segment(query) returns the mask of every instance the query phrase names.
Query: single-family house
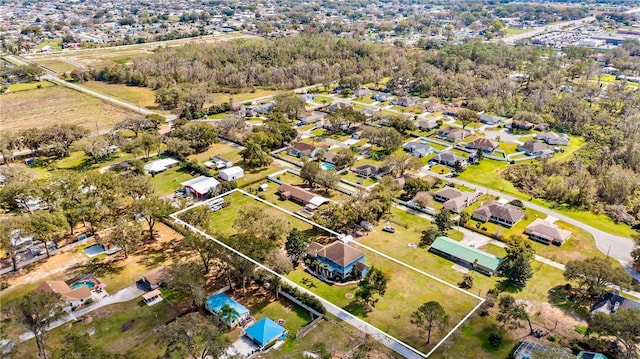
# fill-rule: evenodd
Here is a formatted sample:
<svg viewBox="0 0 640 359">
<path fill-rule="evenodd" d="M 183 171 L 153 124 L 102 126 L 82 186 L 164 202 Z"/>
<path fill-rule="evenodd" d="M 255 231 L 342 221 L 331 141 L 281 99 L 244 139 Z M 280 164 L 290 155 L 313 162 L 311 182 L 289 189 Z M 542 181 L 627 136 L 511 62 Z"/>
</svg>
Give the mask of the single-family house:
<svg viewBox="0 0 640 359">
<path fill-rule="evenodd" d="M 535 139 L 538 140 L 544 141 L 546 144 L 555 146 L 559 145 L 566 146 L 569 144 L 569 137 L 565 134 L 557 134 L 553 132 L 544 133 L 536 134 Z"/>
<path fill-rule="evenodd" d="M 298 142 L 290 147 L 287 152 L 292 156 L 300 158 L 301 157 L 306 157 L 311 158 L 315 157 L 317 151 L 317 147 L 311 144 L 304 143 L 302 142 Z"/>
<path fill-rule="evenodd" d="M 406 143 L 403 147 L 403 149 L 408 152 L 415 157 L 421 158 L 426 156 L 436 151 L 429 145 L 420 143 L 420 142 L 413 141 Z"/>
<path fill-rule="evenodd" d="M 521 120 L 512 120 L 509 122 L 505 122 L 505 127 L 509 128 L 513 130 L 525 130 L 527 131 L 533 129 L 535 125 L 532 123 L 527 121 Z"/>
<path fill-rule="evenodd" d="M 317 269 L 324 275 L 332 279 L 337 279 L 341 280 L 346 278 L 355 271 L 356 276 L 359 277 L 365 276 L 369 268 L 364 262 L 365 258 L 365 253 L 359 249 L 349 246 L 341 241 L 336 241 L 326 246 L 324 246 L 314 241 L 308 246 L 307 257 L 312 260 L 318 260 L 325 265 L 324 268 Z"/>
<path fill-rule="evenodd" d="M 332 103 L 332 104 L 326 107 L 326 111 L 329 112 L 333 112 L 339 109 L 352 108 L 353 108 L 353 105 L 351 103 L 345 102 L 335 102 L 337 103 Z"/>
<path fill-rule="evenodd" d="M 367 107 L 362 109 L 358 112 L 365 116 L 369 118 L 373 117 L 376 114 L 377 110 L 373 108 Z"/>
<path fill-rule="evenodd" d="M 170 168 L 175 167 L 180 162 L 172 158 L 165 158 L 156 160 L 144 165 L 144 170 L 148 173 L 153 175 L 164 172 Z"/>
<path fill-rule="evenodd" d="M 202 199 L 207 197 L 210 192 L 214 192 L 218 187 L 221 183 L 213 177 L 203 176 L 198 177 L 181 183 L 181 186 L 185 188 L 186 193 L 191 195 L 198 199 Z"/>
<path fill-rule="evenodd" d="M 233 162 L 220 156 L 216 155 L 217 156 L 213 156 L 212 160 L 215 164 L 215 168 L 219 169 L 232 167 L 233 166 Z"/>
<path fill-rule="evenodd" d="M 472 214 L 472 218 L 484 222 L 489 221 L 503 225 L 507 227 L 511 227 L 514 225 L 524 217 L 524 212 L 517 207 L 510 204 L 505 204 L 494 201 L 490 201 L 476 209 Z"/>
<path fill-rule="evenodd" d="M 241 325 L 250 319 L 250 311 L 245 307 L 224 293 L 218 293 L 207 298 L 205 305 L 206 310 L 215 315 L 218 315 L 224 307 L 229 307 L 235 310 L 238 316 L 225 318 L 228 326 L 232 328 L 237 325 Z"/>
<path fill-rule="evenodd" d="M 502 122 L 504 122 L 505 119 L 502 117 L 489 115 L 487 114 L 480 114 L 480 122 L 491 126 L 496 125 Z"/>
<path fill-rule="evenodd" d="M 68 310 L 74 309 L 87 301 L 87 300 L 92 298 L 92 293 L 88 286 L 81 285 L 73 289 L 64 281 L 56 280 L 49 280 L 44 282 L 35 289 L 45 292 L 54 293 L 58 293 L 61 297 L 69 306 L 64 309 Z"/>
<path fill-rule="evenodd" d="M 372 94 L 372 99 L 373 99 L 379 102 L 384 102 L 388 101 L 393 98 L 393 95 L 390 93 L 380 92 L 376 92 L 373 96 Z"/>
<path fill-rule="evenodd" d="M 279 325 L 268 317 L 267 316 L 246 329 L 244 334 L 261 348 L 265 348 L 278 339 L 284 339 L 287 333 L 286 329 Z"/>
<path fill-rule="evenodd" d="M 411 97 L 403 96 L 398 98 L 391 102 L 392 105 L 396 105 L 404 107 L 409 107 L 418 104 L 422 102 L 422 99 L 418 97 Z"/>
<path fill-rule="evenodd" d="M 530 359 L 534 352 L 543 355 L 548 355 L 548 357 L 560 359 L 575 359 L 575 355 L 572 354 L 564 350 L 547 346 L 542 344 L 537 343 L 528 341 L 525 340 L 521 343 L 513 354 L 513 359 Z"/>
<path fill-rule="evenodd" d="M 300 97 L 302 99 L 306 102 L 311 102 L 315 100 L 316 96 L 315 94 L 301 94 Z"/>
<path fill-rule="evenodd" d="M 268 114 L 272 111 L 275 106 L 275 102 L 267 102 L 267 103 L 256 105 L 249 107 L 250 110 L 259 115 L 264 115 Z"/>
<path fill-rule="evenodd" d="M 353 172 L 358 176 L 368 178 L 374 177 L 378 175 L 381 169 L 377 166 L 368 164 L 364 164 L 353 169 Z"/>
<path fill-rule="evenodd" d="M 539 123 L 534 125 L 534 130 L 539 131 L 547 131 L 549 129 L 550 125 L 546 123 Z"/>
<path fill-rule="evenodd" d="M 237 166 L 233 166 L 233 167 L 223 169 L 219 171 L 219 176 L 222 180 L 227 181 L 231 181 L 236 180 L 243 177 L 244 175 L 244 171 L 241 167 Z"/>
<path fill-rule="evenodd" d="M 337 153 L 333 152 L 326 152 L 323 154 L 322 161 L 331 164 L 335 164 L 335 162 L 338 156 Z"/>
<path fill-rule="evenodd" d="M 562 245 L 571 235 L 570 231 L 561 229 L 555 224 L 538 218 L 526 227 L 525 232 L 531 239 L 548 245 L 552 243 L 558 245 Z"/>
<path fill-rule="evenodd" d="M 148 287 L 149 290 L 153 290 L 159 288 L 162 283 L 164 282 L 168 275 L 168 270 L 166 267 L 162 266 L 149 271 L 145 273 L 141 276 L 140 282 L 143 286 Z"/>
<path fill-rule="evenodd" d="M 354 96 L 357 97 L 363 97 L 371 93 L 371 90 L 365 87 L 360 87 L 353 91 Z"/>
<path fill-rule="evenodd" d="M 534 140 L 530 140 L 517 147 L 517 151 L 524 152 L 529 156 L 537 156 L 535 157 L 544 156 L 551 156 L 555 153 L 553 149 L 544 143 L 538 142 Z"/>
<path fill-rule="evenodd" d="M 417 128 L 424 131 L 428 131 L 436 128 L 439 126 L 436 120 L 435 119 L 431 119 L 429 120 L 420 120 L 416 122 L 416 124 Z"/>
<path fill-rule="evenodd" d="M 500 258 L 491 254 L 449 238 L 444 236 L 439 236 L 432 244 L 429 251 L 451 260 L 470 269 L 472 269 L 484 274 L 491 276 L 498 272 L 501 264 L 503 260 Z"/>
<path fill-rule="evenodd" d="M 283 184 L 279 186 L 277 191 L 284 200 L 292 200 L 301 204 L 305 206 L 304 210 L 311 213 L 316 209 L 322 205 L 331 201 L 324 197 L 315 194 L 300 187 L 295 186 L 287 184 Z"/>
<path fill-rule="evenodd" d="M 362 135 L 365 132 L 363 131 L 365 130 L 357 128 L 351 135 L 351 138 L 358 140 L 361 139 Z"/>
<path fill-rule="evenodd" d="M 624 309 L 633 309 L 640 310 L 640 303 L 636 301 L 620 296 L 618 290 L 613 290 L 603 295 L 603 296 L 593 308 L 591 312 L 593 314 L 600 312 L 607 314 L 611 314 L 615 313 L 619 310 Z"/>
<path fill-rule="evenodd" d="M 458 113 L 464 108 L 458 107 L 449 107 L 444 110 L 443 114 L 448 116 L 457 117 Z"/>
<path fill-rule="evenodd" d="M 466 148 L 471 149 L 475 149 L 490 153 L 494 151 L 499 147 L 499 143 L 491 140 L 485 137 L 477 137 L 465 145 Z"/>
<path fill-rule="evenodd" d="M 469 166 L 468 160 L 449 151 L 443 151 L 434 156 L 430 161 L 444 165 L 450 167 L 454 167 L 457 161 L 462 168 Z"/>
<path fill-rule="evenodd" d="M 312 111 L 310 112 L 306 112 L 298 116 L 297 118 L 300 122 L 300 123 L 304 125 L 318 122 L 322 120 L 326 117 L 327 114 L 323 112 L 316 111 Z"/>
<path fill-rule="evenodd" d="M 450 142 L 456 142 L 461 140 L 471 135 L 469 131 L 458 128 L 451 127 L 447 127 L 438 131 L 437 136 Z"/>
<path fill-rule="evenodd" d="M 455 213 L 459 213 L 465 208 L 469 206 L 474 203 L 478 197 L 478 193 L 464 192 L 451 187 L 446 186 L 432 194 L 434 199 L 439 202 L 443 202 L 443 208 Z"/>
<path fill-rule="evenodd" d="M 429 101 L 423 104 L 422 106 L 425 110 L 426 111 L 431 113 L 439 111 L 446 109 L 446 106 L 438 101 L 430 100 Z"/>
</svg>

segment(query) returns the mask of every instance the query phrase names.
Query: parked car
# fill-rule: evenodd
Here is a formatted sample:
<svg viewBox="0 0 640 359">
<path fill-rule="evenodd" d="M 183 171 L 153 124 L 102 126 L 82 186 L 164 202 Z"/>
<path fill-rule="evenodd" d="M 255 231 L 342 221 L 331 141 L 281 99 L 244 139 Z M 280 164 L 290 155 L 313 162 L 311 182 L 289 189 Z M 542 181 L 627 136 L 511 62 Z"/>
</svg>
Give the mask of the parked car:
<svg viewBox="0 0 640 359">
<path fill-rule="evenodd" d="M 382 230 L 385 232 L 391 233 L 395 233 L 395 229 L 393 227 L 389 226 L 384 226 Z"/>
</svg>

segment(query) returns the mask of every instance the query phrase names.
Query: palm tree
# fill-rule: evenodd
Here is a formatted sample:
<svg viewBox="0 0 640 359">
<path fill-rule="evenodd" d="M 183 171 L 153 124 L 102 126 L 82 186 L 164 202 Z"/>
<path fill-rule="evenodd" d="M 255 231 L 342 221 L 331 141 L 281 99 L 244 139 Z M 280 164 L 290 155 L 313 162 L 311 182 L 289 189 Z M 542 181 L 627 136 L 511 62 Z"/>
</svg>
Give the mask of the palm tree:
<svg viewBox="0 0 640 359">
<path fill-rule="evenodd" d="M 235 320 L 239 318 L 239 314 L 237 310 L 236 310 L 228 304 L 224 304 L 218 313 L 218 316 L 221 318 L 231 327 Z"/>
</svg>

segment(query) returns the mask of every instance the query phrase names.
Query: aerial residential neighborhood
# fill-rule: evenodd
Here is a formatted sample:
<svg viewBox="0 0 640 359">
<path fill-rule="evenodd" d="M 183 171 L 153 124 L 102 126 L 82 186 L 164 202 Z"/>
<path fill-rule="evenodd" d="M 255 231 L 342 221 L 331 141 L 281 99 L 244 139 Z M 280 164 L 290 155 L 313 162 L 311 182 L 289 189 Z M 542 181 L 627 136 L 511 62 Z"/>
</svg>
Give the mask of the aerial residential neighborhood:
<svg viewBox="0 0 640 359">
<path fill-rule="evenodd" d="M 307 2 L 52 2 L 36 1 L 0 3 L 0 320 L 0 356 L 10 358 L 383 358 L 517 358 L 640 358 L 640 66 L 640 9 L 633 0 L 611 3 L 487 1 Z"/>
</svg>

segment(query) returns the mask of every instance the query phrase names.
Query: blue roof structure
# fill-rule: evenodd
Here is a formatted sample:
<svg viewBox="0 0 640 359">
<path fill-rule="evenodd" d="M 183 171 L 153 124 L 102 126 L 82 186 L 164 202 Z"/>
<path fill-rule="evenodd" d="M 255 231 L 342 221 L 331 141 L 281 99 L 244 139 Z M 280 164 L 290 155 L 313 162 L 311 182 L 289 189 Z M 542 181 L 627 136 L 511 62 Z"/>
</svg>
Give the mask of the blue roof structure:
<svg viewBox="0 0 640 359">
<path fill-rule="evenodd" d="M 282 327 L 267 317 L 265 317 L 250 327 L 245 330 L 245 334 L 251 339 L 258 344 L 263 347 L 267 345 L 281 336 L 286 333 L 286 329 Z"/>
<path fill-rule="evenodd" d="M 235 309 L 239 317 L 241 318 L 249 314 L 249 310 L 241 304 L 236 301 L 224 293 L 220 293 L 211 296 L 207 299 L 206 304 L 207 309 L 214 314 L 218 313 L 224 305 L 228 305 L 232 308 Z"/>
</svg>

